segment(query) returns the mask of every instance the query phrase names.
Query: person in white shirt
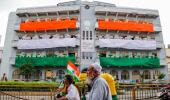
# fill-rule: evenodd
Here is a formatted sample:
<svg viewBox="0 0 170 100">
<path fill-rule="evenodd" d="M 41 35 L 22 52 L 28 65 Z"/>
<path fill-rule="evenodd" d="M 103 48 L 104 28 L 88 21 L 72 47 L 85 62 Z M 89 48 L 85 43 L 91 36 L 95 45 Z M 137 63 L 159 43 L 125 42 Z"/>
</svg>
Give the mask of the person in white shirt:
<svg viewBox="0 0 170 100">
<path fill-rule="evenodd" d="M 67 75 L 66 74 L 64 82 L 66 86 L 66 94 L 67 92 L 66 96 L 62 96 L 62 97 L 55 99 L 58 100 L 80 100 L 80 97 L 79 92 L 77 88 L 74 84 L 74 81 L 72 77 L 73 76 Z"/>
<path fill-rule="evenodd" d="M 111 92 L 109 87 L 106 81 L 101 77 L 100 76 L 100 75 L 102 68 L 100 65 L 101 64 L 95 63 L 91 64 L 88 68 L 87 73 L 87 77 L 88 83 L 91 87 L 91 89 L 89 93 L 89 96 L 85 99 L 90 100 L 112 100 Z"/>
</svg>

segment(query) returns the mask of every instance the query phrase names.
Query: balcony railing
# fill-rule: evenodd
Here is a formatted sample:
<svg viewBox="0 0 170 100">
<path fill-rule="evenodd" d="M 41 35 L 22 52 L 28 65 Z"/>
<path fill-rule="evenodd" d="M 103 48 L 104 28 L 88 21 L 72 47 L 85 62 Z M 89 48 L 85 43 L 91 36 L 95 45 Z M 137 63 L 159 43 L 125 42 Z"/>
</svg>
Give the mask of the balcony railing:
<svg viewBox="0 0 170 100">
<path fill-rule="evenodd" d="M 62 57 L 56 56 L 51 56 L 37 57 L 23 57 L 17 56 L 15 59 L 15 66 L 18 67 L 22 66 L 24 64 L 31 64 L 32 66 L 43 67 L 47 66 L 50 67 L 66 67 L 68 62 L 68 61 L 72 61 L 74 63 L 76 59 L 75 59 L 74 55 L 73 57 L 66 56 Z"/>
<path fill-rule="evenodd" d="M 98 25 L 95 25 L 99 27 L 95 27 L 100 30 L 115 30 L 130 31 L 145 32 L 154 32 L 154 28 L 152 23 L 143 22 L 141 21 L 142 22 L 132 21 L 125 21 L 113 20 L 109 20 L 107 21 L 103 19 L 101 19 L 97 21 Z"/>
<path fill-rule="evenodd" d="M 55 30 L 70 29 L 75 29 L 79 27 L 77 23 L 77 18 L 73 18 L 71 19 L 58 19 L 60 20 L 54 19 L 50 19 L 44 20 L 46 19 L 39 21 L 37 20 L 33 21 L 29 21 L 20 23 L 19 31 L 34 31 L 32 32 L 37 31 L 51 30 Z"/>
<path fill-rule="evenodd" d="M 159 68 L 160 66 L 160 59 L 156 57 L 152 58 L 145 58 L 147 57 L 143 58 L 129 58 L 121 57 L 123 58 L 118 58 L 114 57 L 116 58 L 106 57 L 100 57 L 100 62 L 101 66 L 106 67 L 136 67 L 151 68 Z"/>
<path fill-rule="evenodd" d="M 13 45 L 13 46 L 17 46 L 18 49 L 40 49 L 49 48 L 53 48 L 68 47 L 75 47 L 80 45 L 79 39 L 75 38 L 54 38 L 50 39 L 37 39 L 33 40 L 35 39 L 29 40 L 21 40 L 17 41 L 16 45 L 14 42 Z"/>
<path fill-rule="evenodd" d="M 96 40 L 95 43 L 95 47 L 104 48 L 104 47 L 111 48 L 120 48 L 129 49 L 127 48 L 132 49 L 133 49 L 142 50 L 140 49 L 145 50 L 149 50 L 153 49 L 151 50 L 156 50 L 156 48 L 163 48 L 164 46 L 164 44 L 162 42 L 153 40 L 133 40 L 119 39 L 98 39 L 100 40 Z M 121 41 L 119 42 L 117 42 L 117 40 Z M 130 45 L 127 45 L 128 42 Z M 116 44 L 120 44 L 121 45 L 116 45 Z"/>
</svg>

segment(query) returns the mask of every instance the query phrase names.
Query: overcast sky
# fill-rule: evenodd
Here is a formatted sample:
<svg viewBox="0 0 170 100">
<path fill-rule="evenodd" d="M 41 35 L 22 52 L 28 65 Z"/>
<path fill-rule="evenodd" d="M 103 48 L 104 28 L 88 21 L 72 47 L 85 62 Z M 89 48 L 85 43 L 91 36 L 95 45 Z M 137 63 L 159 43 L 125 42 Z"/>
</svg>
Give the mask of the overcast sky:
<svg viewBox="0 0 170 100">
<path fill-rule="evenodd" d="M 121 7 L 134 7 L 148 9 L 154 9 L 158 10 L 160 15 L 162 28 L 164 41 L 166 48 L 168 43 L 169 45 L 170 43 L 170 11 L 167 11 L 170 9 L 169 0 L 97 0 L 95 1 L 100 1 L 109 3 L 116 4 L 116 6 Z M 5 45 L 4 44 L 4 38 L 5 38 L 7 22 L 9 13 L 12 11 L 16 11 L 17 8 L 27 7 L 31 7 L 44 6 L 55 5 L 60 2 L 64 2 L 69 1 L 71 0 L 0 0 L 0 34 L 2 37 L 0 45 L 1 46 Z M 91 0 L 85 0 L 88 1 L 93 1 Z"/>
</svg>

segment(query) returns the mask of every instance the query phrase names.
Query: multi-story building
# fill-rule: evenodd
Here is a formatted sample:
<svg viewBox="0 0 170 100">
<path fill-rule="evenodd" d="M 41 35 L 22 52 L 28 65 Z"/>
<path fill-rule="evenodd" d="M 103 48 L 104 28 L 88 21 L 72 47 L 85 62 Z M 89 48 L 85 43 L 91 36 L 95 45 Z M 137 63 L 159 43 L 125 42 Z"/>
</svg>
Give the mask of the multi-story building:
<svg viewBox="0 0 170 100">
<path fill-rule="evenodd" d="M 170 44 L 168 45 L 168 48 L 166 48 L 166 60 L 168 65 L 168 76 L 169 76 L 169 78 L 170 78 Z M 170 79 L 169 79 L 170 80 Z"/>
<path fill-rule="evenodd" d="M 1 66 L 1 61 L 2 57 L 3 49 L 4 48 L 0 47 L 0 68 Z"/>
<path fill-rule="evenodd" d="M 32 75 L 32 79 L 47 79 L 51 73 L 59 78 L 62 78 L 65 72 L 68 60 L 70 60 L 78 66 L 82 70 L 90 64 L 94 62 L 100 62 L 103 68 L 103 71 L 110 73 L 120 80 L 129 81 L 140 79 L 140 74 L 144 74 L 144 80 L 154 80 L 159 73 L 164 73 L 167 75 L 167 68 L 165 52 L 163 40 L 159 14 L 157 10 L 143 9 L 136 8 L 118 7 L 116 5 L 107 3 L 94 1 L 94 2 L 81 1 L 77 0 L 78 1 L 73 1 L 60 3 L 55 6 L 42 7 L 22 8 L 16 10 L 16 12 L 11 12 L 9 16 L 3 55 L 2 60 L 1 74 L 6 73 L 9 79 L 19 79 L 24 78 L 19 75 L 19 67 L 26 63 L 30 63 L 37 68 L 38 72 Z M 168 76 L 165 77 L 166 80 Z"/>
<path fill-rule="evenodd" d="M 1 62 L 3 50 L 3 47 L 0 47 L 0 68 L 1 66 Z M 0 36 L 0 44 L 1 42 L 1 34 Z"/>
</svg>

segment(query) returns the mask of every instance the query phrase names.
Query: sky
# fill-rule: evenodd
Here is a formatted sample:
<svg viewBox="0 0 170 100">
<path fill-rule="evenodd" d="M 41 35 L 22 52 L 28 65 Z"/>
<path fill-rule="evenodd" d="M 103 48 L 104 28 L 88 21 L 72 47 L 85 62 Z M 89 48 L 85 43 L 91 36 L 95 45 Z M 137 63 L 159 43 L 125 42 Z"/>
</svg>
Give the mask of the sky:
<svg viewBox="0 0 170 100">
<path fill-rule="evenodd" d="M 159 12 L 163 34 L 163 37 L 165 46 L 166 48 L 169 43 L 170 45 L 170 11 L 167 10 L 170 9 L 169 0 L 94 0 L 96 1 L 100 1 L 114 4 L 118 7 L 129 7 L 134 8 L 151 9 L 158 10 Z M 7 24 L 8 22 L 8 16 L 10 12 L 15 11 L 16 11 L 17 8 L 30 7 L 48 6 L 52 5 L 53 6 L 57 4 L 57 3 L 71 1 L 69 0 L 0 0 L 0 29 L 1 41 L 0 46 L 2 47 L 4 44 L 5 37 Z M 82 0 L 85 1 L 93 1 L 91 0 Z"/>
</svg>

